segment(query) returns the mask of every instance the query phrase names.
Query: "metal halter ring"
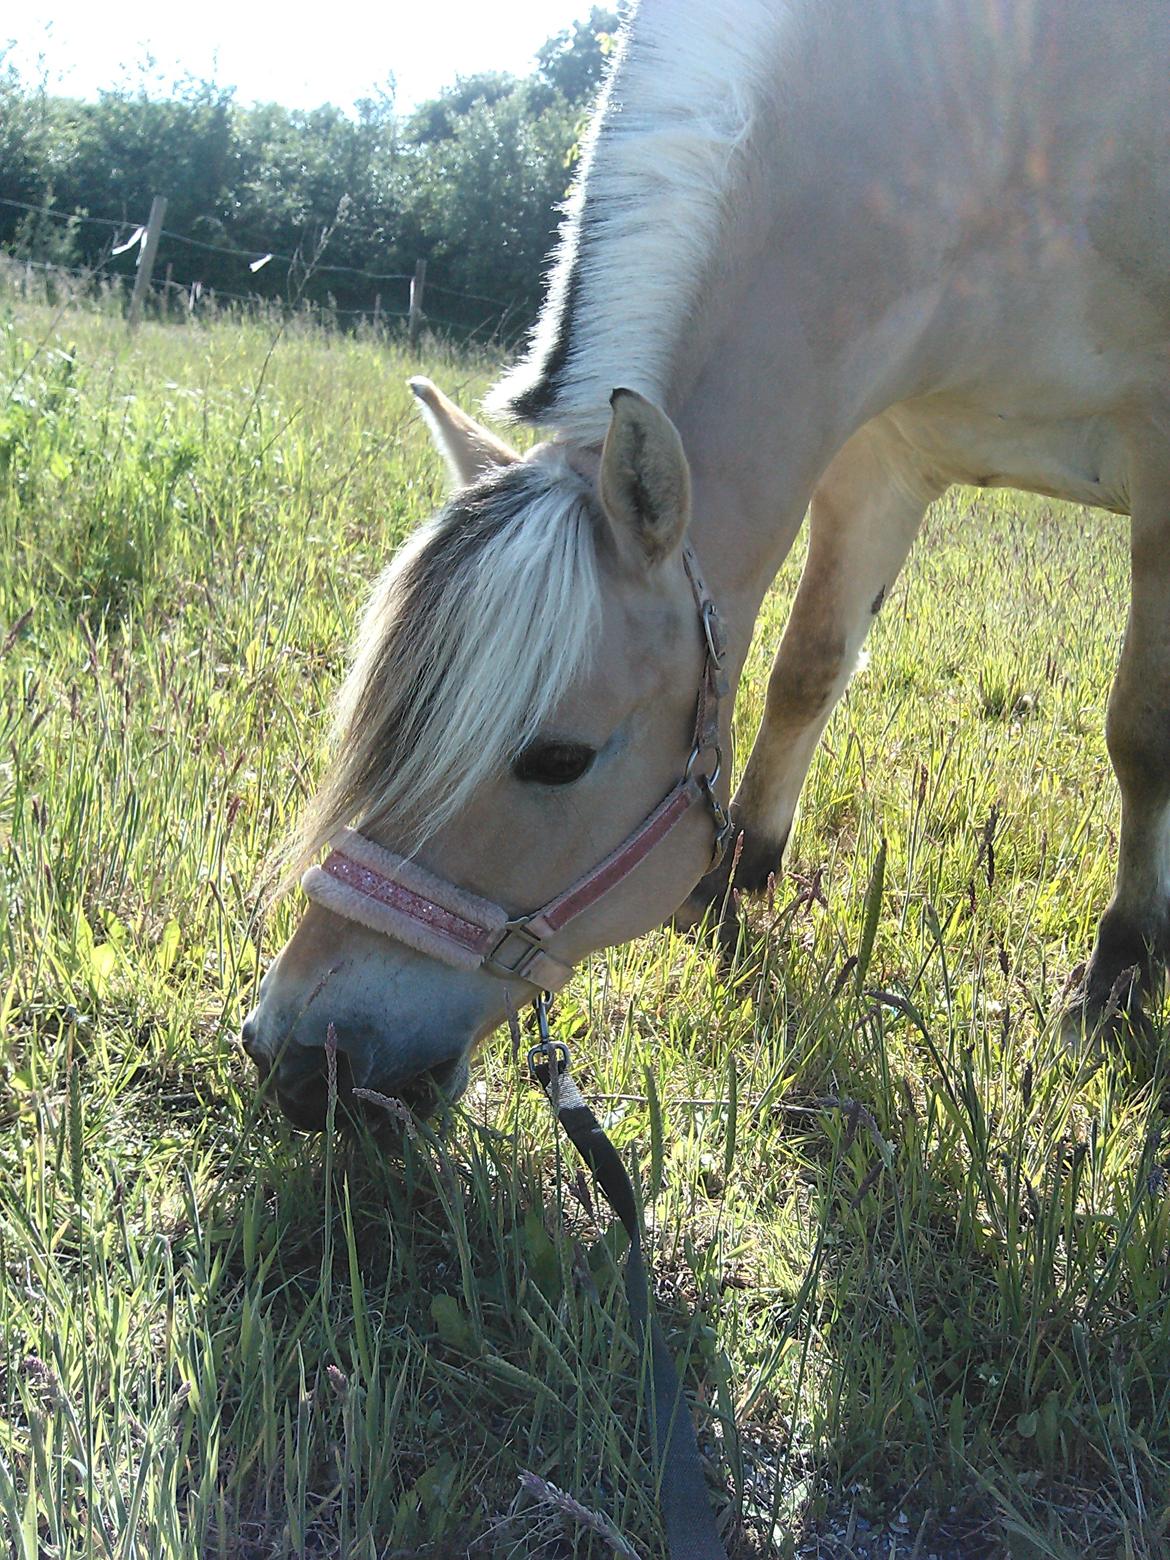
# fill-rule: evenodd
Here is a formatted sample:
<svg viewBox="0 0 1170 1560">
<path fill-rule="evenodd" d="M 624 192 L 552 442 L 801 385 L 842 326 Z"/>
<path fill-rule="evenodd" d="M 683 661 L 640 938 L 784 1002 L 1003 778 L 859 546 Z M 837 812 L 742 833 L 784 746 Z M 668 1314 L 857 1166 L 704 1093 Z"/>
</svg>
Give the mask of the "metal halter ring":
<svg viewBox="0 0 1170 1560">
<path fill-rule="evenodd" d="M 713 870 L 723 858 L 732 841 L 734 834 L 734 823 L 729 812 L 723 805 L 714 791 L 712 782 L 718 773 L 718 767 L 713 776 L 704 776 L 700 781 L 715 827 L 715 833 L 712 858 L 708 871 Z"/>
<path fill-rule="evenodd" d="M 692 777 L 695 767 L 706 752 L 714 752 L 714 765 L 711 771 L 701 778 L 700 782 L 711 786 L 717 781 L 721 773 L 723 764 L 723 755 L 721 746 L 717 741 L 709 747 L 697 741 L 689 756 L 684 774 L 684 781 L 689 781 Z"/>
<path fill-rule="evenodd" d="M 541 1082 L 536 1068 L 542 1063 L 548 1066 L 554 1078 L 568 1073 L 571 1065 L 571 1052 L 564 1042 L 551 1040 L 549 1025 L 549 1007 L 552 993 L 543 990 L 532 1004 L 539 1035 L 539 1043 L 530 1048 L 527 1059 L 528 1068 L 534 1081 Z"/>
</svg>

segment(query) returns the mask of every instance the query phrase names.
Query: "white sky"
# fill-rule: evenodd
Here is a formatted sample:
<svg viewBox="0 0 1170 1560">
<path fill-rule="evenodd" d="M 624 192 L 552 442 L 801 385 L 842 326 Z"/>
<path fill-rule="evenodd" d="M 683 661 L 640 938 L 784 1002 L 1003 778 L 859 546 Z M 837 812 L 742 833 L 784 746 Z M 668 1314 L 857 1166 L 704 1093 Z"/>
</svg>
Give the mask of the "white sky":
<svg viewBox="0 0 1170 1560">
<path fill-rule="evenodd" d="M 291 107 L 314 107 L 328 101 L 345 108 L 395 78 L 398 106 L 405 108 L 429 97 L 459 76 L 486 69 L 525 73 L 539 44 L 589 13 L 591 0 L 384 0 L 371 5 L 310 6 L 299 0 L 277 7 L 255 0 L 106 0 L 31 0 L 0 22 L 0 51 L 11 40 L 15 46 L 9 57 L 29 81 L 46 74 L 49 88 L 89 98 L 129 75 L 134 80 L 143 57 L 153 55 L 164 86 L 186 72 L 236 87 L 240 102 L 277 101 Z"/>
</svg>

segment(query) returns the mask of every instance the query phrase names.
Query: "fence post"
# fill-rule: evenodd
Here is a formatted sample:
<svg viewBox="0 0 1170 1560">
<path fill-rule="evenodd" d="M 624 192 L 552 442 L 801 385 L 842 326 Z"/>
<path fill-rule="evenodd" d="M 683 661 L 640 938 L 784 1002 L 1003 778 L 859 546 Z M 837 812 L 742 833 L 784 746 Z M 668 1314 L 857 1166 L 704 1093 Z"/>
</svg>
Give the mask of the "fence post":
<svg viewBox="0 0 1170 1560">
<path fill-rule="evenodd" d="M 149 288 L 167 203 L 166 197 L 156 195 L 152 200 L 145 239 L 139 253 L 136 277 L 128 314 L 128 327 L 135 328 L 141 319 L 144 300 Z"/>
<path fill-rule="evenodd" d="M 415 273 L 410 286 L 410 293 L 408 327 L 408 336 L 409 344 L 412 349 L 416 348 L 421 330 L 423 315 L 423 300 L 426 271 L 426 259 L 417 259 Z"/>
</svg>

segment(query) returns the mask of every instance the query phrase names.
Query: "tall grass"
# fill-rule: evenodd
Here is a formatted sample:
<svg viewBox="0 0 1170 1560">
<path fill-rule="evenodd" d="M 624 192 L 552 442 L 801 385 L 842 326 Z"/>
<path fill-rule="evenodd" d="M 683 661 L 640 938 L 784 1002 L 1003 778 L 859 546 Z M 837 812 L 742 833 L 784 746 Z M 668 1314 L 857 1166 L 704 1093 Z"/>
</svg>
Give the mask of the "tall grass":
<svg viewBox="0 0 1170 1560">
<path fill-rule="evenodd" d="M 345 637 L 373 571 L 437 499 L 440 477 L 402 383 L 418 367 L 392 342 L 289 329 L 265 367 L 271 336 L 249 323 L 125 330 L 106 313 L 10 298 L 0 304 L 0 1526 L 12 1557 L 607 1555 L 613 1530 L 640 1555 L 660 1553 L 633 1345 L 619 1298 L 615 1240 L 515 1067 L 506 1038 L 489 1047 L 457 1119 L 391 1153 L 369 1140 L 300 1139 L 260 1100 L 233 1038 L 261 964 L 288 932 L 295 906 L 257 923 L 248 890 L 257 866 L 309 783 Z M 1116 520 L 1019 496 L 953 493 L 931 513 L 923 541 L 875 629 L 872 660 L 834 717 L 811 776 L 789 866 L 730 969 L 668 931 L 589 962 L 558 1005 L 558 1033 L 573 1038 L 583 1085 L 644 1173 L 658 1300 L 698 1393 L 701 1438 L 727 1480 L 720 1500 L 737 1554 L 936 1554 L 1165 1556 L 1170 1468 L 1170 1330 L 1164 1081 L 1118 1054 L 1072 1059 L 1059 1047 L 1053 1010 L 1111 887 L 1118 810 L 1102 739 L 1104 702 L 1125 611 L 1125 537 Z M 792 559 L 768 601 L 736 712 L 744 752 L 800 561 Z M 426 370 L 467 401 L 485 386 L 492 365 L 436 352 Z M 526 1469 L 606 1519 L 591 1526 L 517 1482 Z"/>
</svg>

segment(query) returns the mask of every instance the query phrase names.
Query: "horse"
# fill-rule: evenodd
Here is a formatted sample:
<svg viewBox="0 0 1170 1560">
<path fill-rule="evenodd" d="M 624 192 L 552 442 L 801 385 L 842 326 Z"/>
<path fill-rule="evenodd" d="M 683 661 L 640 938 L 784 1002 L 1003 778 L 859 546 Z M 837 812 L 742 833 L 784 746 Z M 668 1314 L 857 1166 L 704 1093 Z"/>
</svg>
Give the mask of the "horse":
<svg viewBox="0 0 1170 1560">
<path fill-rule="evenodd" d="M 1170 91 L 1170 6 L 1141 0 L 644 0 L 625 21 L 568 202 L 543 307 L 528 348 L 487 399 L 488 416 L 546 432 L 524 455 L 421 378 L 411 385 L 452 480 L 449 502 L 398 551 L 373 591 L 338 700 L 333 756 L 286 853 L 287 882 L 303 870 L 309 907 L 264 978 L 242 1039 L 291 1120 L 310 1129 L 324 1122 L 323 1057 L 332 1033 L 342 1088 L 371 1088 L 425 1109 L 465 1087 L 473 1048 L 524 1001 L 559 984 L 592 951 L 701 914 L 736 887 L 758 891 L 779 868 L 810 758 L 931 503 L 952 483 L 1019 488 L 1131 517 L 1131 604 L 1105 728 L 1123 805 L 1116 885 L 1065 1020 L 1070 1037 L 1097 1036 L 1126 1011 L 1135 1023 L 1170 949 Z M 729 799 L 730 709 L 759 607 L 808 512 L 808 556 L 770 677 L 762 722 L 733 801 Z"/>
</svg>

